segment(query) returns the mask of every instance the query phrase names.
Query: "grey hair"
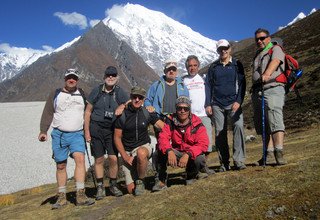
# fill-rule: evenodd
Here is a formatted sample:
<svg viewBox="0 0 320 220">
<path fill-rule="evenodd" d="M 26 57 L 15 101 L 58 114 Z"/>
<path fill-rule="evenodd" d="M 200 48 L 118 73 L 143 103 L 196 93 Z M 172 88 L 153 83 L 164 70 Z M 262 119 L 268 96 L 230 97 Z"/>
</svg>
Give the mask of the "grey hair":
<svg viewBox="0 0 320 220">
<path fill-rule="evenodd" d="M 193 55 L 189 55 L 186 60 L 185 62 L 185 66 L 188 71 L 188 62 L 193 59 L 197 61 L 198 65 L 199 66 L 200 66 L 200 62 L 197 56 Z"/>
</svg>

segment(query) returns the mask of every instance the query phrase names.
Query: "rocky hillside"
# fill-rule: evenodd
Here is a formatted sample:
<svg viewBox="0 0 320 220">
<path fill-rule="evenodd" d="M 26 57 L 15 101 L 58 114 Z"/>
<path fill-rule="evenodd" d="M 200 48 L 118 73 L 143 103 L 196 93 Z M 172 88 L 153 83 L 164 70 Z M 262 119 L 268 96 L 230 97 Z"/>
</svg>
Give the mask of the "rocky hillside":
<svg viewBox="0 0 320 220">
<path fill-rule="evenodd" d="M 296 128 L 316 123 L 320 123 L 320 66 L 319 58 L 320 50 L 320 11 L 317 11 L 309 16 L 280 31 L 271 36 L 283 39 L 284 47 L 287 53 L 291 55 L 297 59 L 303 71 L 303 75 L 296 87 L 299 88 L 301 99 L 297 97 L 294 92 L 289 93 L 287 97 L 284 111 L 286 128 Z M 245 115 L 245 123 L 248 128 L 252 128 L 253 124 L 252 114 L 252 109 L 249 91 L 252 85 L 251 80 L 252 71 L 251 66 L 256 49 L 254 38 L 249 38 L 234 44 L 233 48 L 234 56 L 242 61 L 245 68 L 247 83 L 247 93 L 245 102 L 243 107 Z M 208 66 L 201 71 L 205 72 Z M 252 30 L 252 37 L 253 35 L 255 30 Z"/>
</svg>

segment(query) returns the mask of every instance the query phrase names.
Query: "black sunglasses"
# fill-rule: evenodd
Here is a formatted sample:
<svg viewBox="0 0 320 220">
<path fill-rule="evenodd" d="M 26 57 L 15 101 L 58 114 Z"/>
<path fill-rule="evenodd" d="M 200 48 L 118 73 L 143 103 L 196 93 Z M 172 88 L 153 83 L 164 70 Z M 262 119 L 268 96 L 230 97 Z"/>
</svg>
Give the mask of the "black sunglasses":
<svg viewBox="0 0 320 220">
<path fill-rule="evenodd" d="M 173 66 L 174 67 L 171 67 L 167 68 L 165 72 L 167 73 L 167 72 L 171 71 L 171 70 L 175 72 L 176 70 L 177 72 L 177 68 Z"/>
<path fill-rule="evenodd" d="M 138 98 L 139 100 L 143 100 L 144 98 L 144 96 L 138 95 L 131 95 L 131 98 L 134 100 Z"/>
<path fill-rule="evenodd" d="M 77 81 L 78 81 L 78 77 L 76 75 L 70 74 L 72 75 L 69 75 L 65 77 L 65 81 L 70 80 L 68 79 L 73 79 Z"/>
<path fill-rule="evenodd" d="M 186 107 L 178 106 L 176 108 L 177 111 L 181 111 L 184 110 L 186 112 L 190 111 L 190 107 Z"/>
<path fill-rule="evenodd" d="M 259 40 L 262 41 L 266 39 L 267 38 L 269 37 L 267 36 L 262 36 L 264 37 L 255 38 L 255 41 L 258 42 Z"/>
<path fill-rule="evenodd" d="M 106 74 L 105 76 L 106 78 L 111 76 L 112 77 L 117 77 L 117 74 Z"/>
<path fill-rule="evenodd" d="M 231 47 L 229 47 L 222 46 L 218 48 L 218 52 L 222 52 L 224 49 L 225 51 L 229 49 Z"/>
</svg>

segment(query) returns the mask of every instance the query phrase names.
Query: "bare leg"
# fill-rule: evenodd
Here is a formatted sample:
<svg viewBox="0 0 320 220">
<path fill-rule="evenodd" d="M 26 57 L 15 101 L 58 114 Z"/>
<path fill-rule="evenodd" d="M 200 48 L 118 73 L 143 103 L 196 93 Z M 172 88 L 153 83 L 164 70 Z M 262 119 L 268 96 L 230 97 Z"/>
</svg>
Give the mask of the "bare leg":
<svg viewBox="0 0 320 220">
<path fill-rule="evenodd" d="M 96 177 L 97 179 L 105 177 L 104 176 L 104 156 L 97 158 L 95 158 L 94 170 L 95 168 Z"/>
<path fill-rule="evenodd" d="M 118 170 L 118 161 L 117 156 L 113 155 L 109 155 L 108 157 L 109 163 L 109 177 L 113 179 L 116 179 L 117 178 Z"/>
<path fill-rule="evenodd" d="M 74 154 L 73 152 L 73 156 L 75 163 L 75 168 L 74 177 L 77 183 L 78 182 L 84 183 L 85 181 L 85 172 L 86 174 L 85 167 L 85 159 L 84 154 L 79 152 L 75 152 Z"/>
<path fill-rule="evenodd" d="M 139 179 L 144 179 L 146 175 L 146 173 L 148 162 L 148 156 L 149 152 L 148 151 L 145 147 L 142 147 L 137 150 L 137 171 Z"/>
</svg>

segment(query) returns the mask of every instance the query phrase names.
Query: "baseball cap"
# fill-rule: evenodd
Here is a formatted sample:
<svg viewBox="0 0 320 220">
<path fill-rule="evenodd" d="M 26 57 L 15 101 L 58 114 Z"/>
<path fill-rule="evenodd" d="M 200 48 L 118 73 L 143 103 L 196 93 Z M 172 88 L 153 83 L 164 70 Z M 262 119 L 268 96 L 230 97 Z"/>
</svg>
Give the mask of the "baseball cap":
<svg viewBox="0 0 320 220">
<path fill-rule="evenodd" d="M 230 47 L 230 43 L 225 39 L 220 39 L 217 43 L 217 49 L 220 47 Z"/>
<path fill-rule="evenodd" d="M 145 97 L 146 97 L 146 90 L 141 87 L 135 86 L 133 88 L 132 86 L 131 93 L 129 94 L 134 95 L 139 95 Z"/>
<path fill-rule="evenodd" d="M 115 75 L 113 74 L 117 75 L 118 74 L 117 69 L 113 66 L 108 66 L 105 71 L 105 75 Z"/>
<path fill-rule="evenodd" d="M 180 104 L 187 104 L 190 108 L 191 104 L 191 100 L 186 96 L 179 96 L 176 100 L 176 106 L 178 106 Z"/>
<path fill-rule="evenodd" d="M 164 70 L 165 70 L 171 67 L 176 67 L 177 69 L 177 61 L 175 59 L 171 58 L 165 61 Z"/>
<path fill-rule="evenodd" d="M 79 72 L 75 69 L 69 68 L 71 69 L 67 69 L 65 73 L 65 77 L 69 76 L 70 75 L 74 75 L 79 78 Z"/>
</svg>

